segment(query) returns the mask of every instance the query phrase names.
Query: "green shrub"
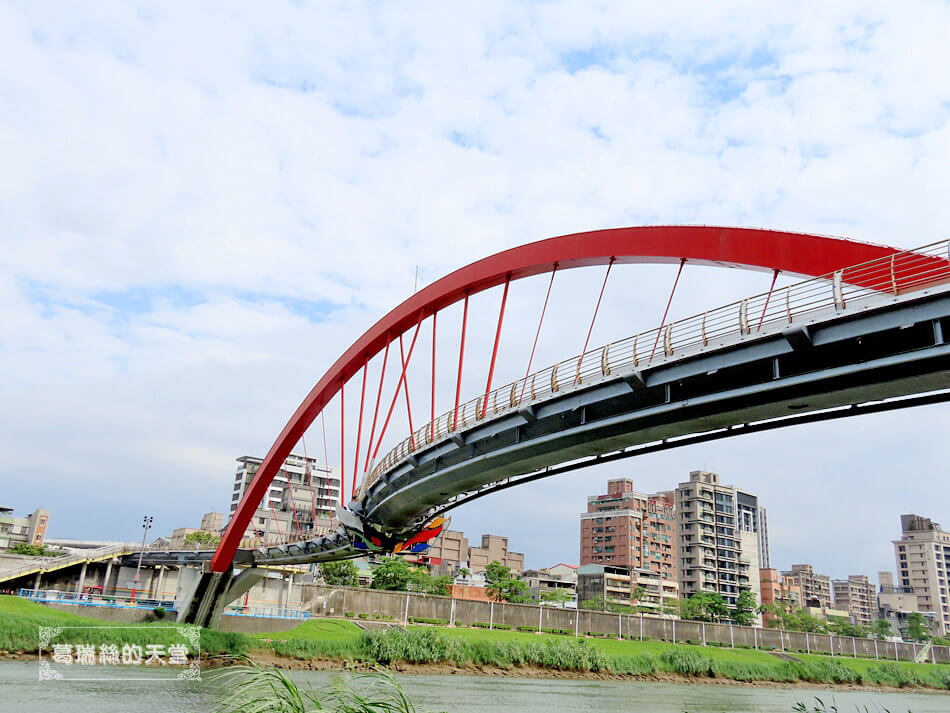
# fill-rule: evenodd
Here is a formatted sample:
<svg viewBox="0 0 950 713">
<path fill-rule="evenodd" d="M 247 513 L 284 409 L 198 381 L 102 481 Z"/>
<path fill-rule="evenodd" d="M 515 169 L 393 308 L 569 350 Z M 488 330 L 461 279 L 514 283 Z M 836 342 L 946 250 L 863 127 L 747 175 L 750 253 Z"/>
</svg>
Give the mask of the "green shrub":
<svg viewBox="0 0 950 713">
<path fill-rule="evenodd" d="M 367 613 L 363 612 L 362 612 L 358 614 L 358 618 L 363 619 L 367 619 L 369 615 Z"/>
<path fill-rule="evenodd" d="M 712 659 L 703 654 L 681 649 L 671 649 L 662 653 L 659 658 L 665 670 L 689 676 L 711 676 L 715 674 Z"/>
<path fill-rule="evenodd" d="M 518 631 L 525 632 L 534 633 L 538 631 L 537 627 L 529 626 L 518 626 L 517 629 Z"/>
<path fill-rule="evenodd" d="M 345 611 L 345 617 L 349 618 L 353 618 L 355 615 L 355 613 L 351 611 L 347 611 L 346 613 Z"/>
<path fill-rule="evenodd" d="M 447 620 L 439 618 L 425 617 L 409 617 L 409 623 L 417 623 L 437 625 L 445 626 L 448 622 Z"/>
</svg>

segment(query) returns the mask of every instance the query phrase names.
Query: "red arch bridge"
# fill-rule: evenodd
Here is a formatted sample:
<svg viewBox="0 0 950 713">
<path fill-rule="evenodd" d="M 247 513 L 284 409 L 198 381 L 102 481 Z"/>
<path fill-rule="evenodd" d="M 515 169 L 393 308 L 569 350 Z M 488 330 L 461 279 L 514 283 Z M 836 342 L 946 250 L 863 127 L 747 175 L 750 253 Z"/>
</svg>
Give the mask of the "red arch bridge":
<svg viewBox="0 0 950 713">
<path fill-rule="evenodd" d="M 254 580 L 254 567 L 235 577 L 235 566 L 328 561 L 358 556 L 369 550 L 393 551 L 413 541 L 432 519 L 463 503 L 506 488 L 583 467 L 675 447 L 776 428 L 944 401 L 950 398 L 950 348 L 943 337 L 950 329 L 950 257 L 947 240 L 909 251 L 843 239 L 773 231 L 717 227 L 673 226 L 624 228 L 569 235 L 526 244 L 474 262 L 424 287 L 384 316 L 343 353 L 316 384 L 277 437 L 240 502 L 217 549 L 179 615 L 184 620 L 208 624 Z M 337 421 L 342 486 L 335 533 L 316 536 L 304 530 L 277 544 L 239 550 L 254 513 L 287 456 L 318 418 L 323 425 L 327 415 Z M 589 343 L 610 273 L 634 263 L 668 263 L 678 266 L 665 310 L 652 330 L 594 346 Z M 579 354 L 537 370 L 533 362 L 556 276 L 568 269 L 596 266 L 603 270 L 582 349 Z M 667 319 L 684 267 L 697 264 L 771 272 L 768 291 L 683 319 Z M 527 327 L 534 339 L 520 379 L 495 384 L 511 284 L 527 277 L 549 274 L 537 323 Z M 491 316 L 492 346 L 476 366 L 468 341 L 470 299 L 492 288 L 499 294 L 497 314 Z M 447 314 L 459 315 L 458 339 L 442 349 L 436 333 Z M 452 363 L 454 388 L 437 398 L 436 364 Z M 477 393 L 462 393 L 463 373 L 478 369 L 487 382 Z M 389 428 L 396 413 L 407 425 L 394 444 Z M 425 361 L 427 379 L 410 378 L 410 368 Z M 795 275 L 801 280 L 776 288 L 778 275 Z"/>
</svg>

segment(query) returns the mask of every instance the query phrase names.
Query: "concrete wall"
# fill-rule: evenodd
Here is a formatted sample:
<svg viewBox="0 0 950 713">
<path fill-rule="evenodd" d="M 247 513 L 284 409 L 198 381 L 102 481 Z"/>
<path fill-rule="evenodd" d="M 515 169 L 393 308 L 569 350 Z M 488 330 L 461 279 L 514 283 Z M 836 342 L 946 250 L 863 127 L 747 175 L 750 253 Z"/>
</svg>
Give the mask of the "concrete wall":
<svg viewBox="0 0 950 713">
<path fill-rule="evenodd" d="M 380 618 L 403 622 L 416 618 L 440 619 L 452 625 L 488 624 L 492 626 L 529 627 L 533 630 L 550 629 L 573 631 L 581 635 L 592 633 L 634 639 L 649 639 L 683 643 L 709 643 L 766 650 L 820 653 L 885 660 L 913 661 L 922 644 L 883 642 L 866 639 L 719 624 L 677 620 L 646 614 L 615 614 L 529 605 L 464 600 L 413 593 L 380 591 L 358 588 L 342 588 L 317 585 L 304 585 L 303 594 L 306 608 L 318 616 L 343 617 L 346 612 L 365 613 L 371 619 Z M 950 663 L 950 647 L 934 646 L 933 653 L 939 663 Z"/>
<path fill-rule="evenodd" d="M 43 605 L 60 611 L 105 621 L 136 624 L 145 622 L 151 611 L 138 609 L 103 607 L 47 603 Z M 174 615 L 168 615 L 169 624 L 174 624 Z"/>
<path fill-rule="evenodd" d="M 227 632 L 236 632 L 250 634 L 258 634 L 268 632 L 277 632 L 289 630 L 301 624 L 302 620 L 290 619 L 282 619 L 242 616 L 223 615 L 218 626 L 219 630 Z"/>
</svg>

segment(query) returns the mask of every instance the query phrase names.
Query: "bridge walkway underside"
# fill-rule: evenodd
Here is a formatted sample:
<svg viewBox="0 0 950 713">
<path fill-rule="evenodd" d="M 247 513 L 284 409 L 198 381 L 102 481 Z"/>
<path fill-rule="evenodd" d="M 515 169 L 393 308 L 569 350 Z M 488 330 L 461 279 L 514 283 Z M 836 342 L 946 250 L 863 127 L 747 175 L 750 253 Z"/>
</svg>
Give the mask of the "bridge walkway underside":
<svg viewBox="0 0 950 713">
<path fill-rule="evenodd" d="M 366 495 L 362 514 L 381 527 L 403 528 L 407 522 L 419 523 L 446 499 L 515 476 L 587 456 L 615 451 L 637 445 L 731 426 L 807 412 L 950 388 L 950 348 L 942 335 L 950 335 L 950 294 L 945 294 L 801 327 L 645 371 L 632 371 L 490 421 L 416 454 L 395 467 Z"/>
</svg>

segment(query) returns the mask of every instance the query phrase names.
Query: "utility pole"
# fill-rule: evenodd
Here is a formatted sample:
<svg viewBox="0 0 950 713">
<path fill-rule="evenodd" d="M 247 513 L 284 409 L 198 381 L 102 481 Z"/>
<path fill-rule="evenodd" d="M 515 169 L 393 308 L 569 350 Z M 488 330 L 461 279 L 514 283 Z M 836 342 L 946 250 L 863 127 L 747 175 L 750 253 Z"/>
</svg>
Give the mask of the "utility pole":
<svg viewBox="0 0 950 713">
<path fill-rule="evenodd" d="M 130 603 L 134 605 L 136 591 L 138 587 L 140 573 L 147 535 L 154 518 L 151 516 L 146 515 L 143 519 L 143 533 L 142 546 L 138 560 L 135 577 L 134 576 L 132 593 Z"/>
</svg>

